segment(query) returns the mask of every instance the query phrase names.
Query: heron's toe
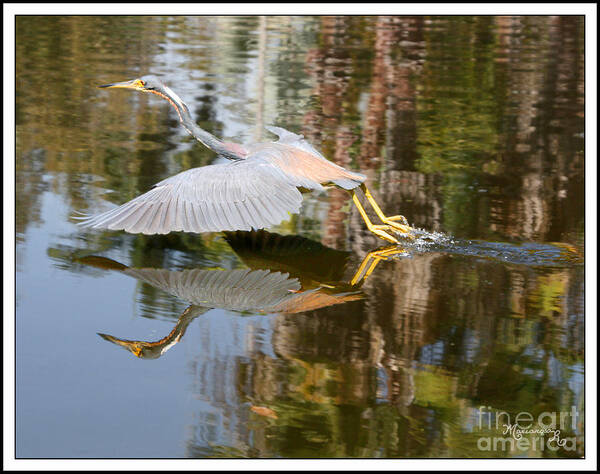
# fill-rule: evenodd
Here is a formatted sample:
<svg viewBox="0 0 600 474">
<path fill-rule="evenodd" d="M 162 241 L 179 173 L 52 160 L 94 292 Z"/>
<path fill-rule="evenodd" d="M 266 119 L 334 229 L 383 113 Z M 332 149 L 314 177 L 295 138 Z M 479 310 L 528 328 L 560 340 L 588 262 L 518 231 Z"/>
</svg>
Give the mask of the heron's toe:
<svg viewBox="0 0 600 474">
<path fill-rule="evenodd" d="M 387 217 L 387 220 L 390 221 L 399 221 L 403 224 L 407 226 L 409 225 L 407 219 L 402 215 L 394 215 L 396 216 L 391 216 Z"/>
</svg>

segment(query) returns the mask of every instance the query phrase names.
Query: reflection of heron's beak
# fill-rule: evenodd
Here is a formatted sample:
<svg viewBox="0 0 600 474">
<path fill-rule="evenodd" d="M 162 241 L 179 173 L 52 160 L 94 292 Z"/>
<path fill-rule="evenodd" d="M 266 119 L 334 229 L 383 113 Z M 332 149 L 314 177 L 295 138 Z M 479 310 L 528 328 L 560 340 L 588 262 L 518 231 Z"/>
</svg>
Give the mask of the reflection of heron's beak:
<svg viewBox="0 0 600 474">
<path fill-rule="evenodd" d="M 127 266 L 115 261 L 108 258 L 91 255 L 78 258 L 75 258 L 75 261 L 81 263 L 99 268 L 113 270 L 118 270 L 120 271 L 125 270 L 128 268 Z"/>
<path fill-rule="evenodd" d="M 140 79 L 133 79 L 135 80 L 114 83 L 103 85 L 97 86 L 100 88 L 123 88 L 139 90 L 145 90 L 143 83 Z"/>
<path fill-rule="evenodd" d="M 106 334 L 96 333 L 104 339 L 120 346 L 128 350 L 138 357 L 142 356 L 141 355 L 142 349 L 135 341 L 131 341 L 123 340 Z"/>
</svg>

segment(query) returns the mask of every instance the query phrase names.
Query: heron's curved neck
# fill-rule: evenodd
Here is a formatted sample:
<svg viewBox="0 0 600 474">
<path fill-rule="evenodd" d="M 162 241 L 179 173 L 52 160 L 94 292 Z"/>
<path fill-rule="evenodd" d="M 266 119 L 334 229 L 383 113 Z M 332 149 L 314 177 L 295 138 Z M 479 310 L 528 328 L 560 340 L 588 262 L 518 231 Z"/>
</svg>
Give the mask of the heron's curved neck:
<svg viewBox="0 0 600 474">
<path fill-rule="evenodd" d="M 226 158 L 233 160 L 238 160 L 244 158 L 242 156 L 227 147 L 227 145 L 213 135 L 196 125 L 192 118 L 187 105 L 171 90 L 165 86 L 165 92 L 151 91 L 165 99 L 174 107 L 178 114 L 181 123 L 187 132 L 208 148 Z"/>
</svg>

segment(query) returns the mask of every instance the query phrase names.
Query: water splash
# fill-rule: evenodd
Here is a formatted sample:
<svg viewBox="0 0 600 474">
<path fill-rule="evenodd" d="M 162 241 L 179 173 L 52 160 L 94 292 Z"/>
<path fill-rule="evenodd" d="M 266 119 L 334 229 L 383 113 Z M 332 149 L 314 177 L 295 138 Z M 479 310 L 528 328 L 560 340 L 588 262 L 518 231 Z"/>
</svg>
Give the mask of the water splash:
<svg viewBox="0 0 600 474">
<path fill-rule="evenodd" d="M 461 239 L 441 232 L 430 232 L 423 229 L 414 228 L 413 234 L 416 238 L 412 241 L 407 241 L 402 245 L 407 249 L 399 257 L 410 257 L 418 254 L 436 252 L 486 259 L 513 264 L 547 267 L 570 267 L 584 264 L 584 258 L 580 250 L 571 244 L 563 243 L 554 243 L 524 242 L 516 243 Z"/>
</svg>

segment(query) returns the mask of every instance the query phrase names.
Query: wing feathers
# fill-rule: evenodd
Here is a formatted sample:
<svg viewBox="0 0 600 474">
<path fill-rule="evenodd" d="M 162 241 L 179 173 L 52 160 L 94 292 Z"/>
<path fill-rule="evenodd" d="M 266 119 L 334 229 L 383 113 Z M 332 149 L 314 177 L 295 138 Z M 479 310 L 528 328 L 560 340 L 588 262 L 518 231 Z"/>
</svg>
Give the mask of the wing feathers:
<svg viewBox="0 0 600 474">
<path fill-rule="evenodd" d="M 285 175 L 274 166 L 261 159 L 250 159 L 192 169 L 164 180 L 144 194 L 121 206 L 98 215 L 82 218 L 81 226 L 122 230 L 133 233 L 164 234 L 172 231 L 199 232 L 258 229 L 277 224 L 288 217 L 288 213 L 298 212 L 302 199 L 301 194 Z"/>
</svg>

